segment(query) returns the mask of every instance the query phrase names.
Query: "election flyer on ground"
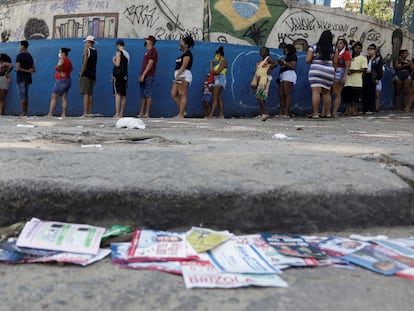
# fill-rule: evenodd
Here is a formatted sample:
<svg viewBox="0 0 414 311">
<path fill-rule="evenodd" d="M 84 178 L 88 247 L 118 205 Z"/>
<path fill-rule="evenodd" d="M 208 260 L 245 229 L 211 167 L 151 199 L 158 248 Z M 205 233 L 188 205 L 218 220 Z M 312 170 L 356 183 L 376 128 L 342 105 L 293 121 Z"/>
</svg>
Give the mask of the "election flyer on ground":
<svg viewBox="0 0 414 311">
<path fill-rule="evenodd" d="M 253 245 L 243 245 L 230 240 L 224 243 L 210 251 L 207 252 L 210 260 L 219 271 L 231 273 L 280 273 L 280 271 L 271 264 L 263 253 Z"/>
<path fill-rule="evenodd" d="M 67 223 L 47 221 L 43 221 L 33 217 L 29 222 L 27 222 L 17 240 L 16 245 L 19 247 L 24 247 L 80 253 L 96 255 L 98 253 L 102 236 L 105 230 L 105 228 L 88 225 Z"/>
<path fill-rule="evenodd" d="M 249 286 L 281 287 L 288 287 L 288 284 L 276 274 L 251 274 L 223 273 L 210 263 L 206 262 L 200 262 L 190 261 L 181 263 L 183 276 L 186 288 L 233 288 Z"/>
<path fill-rule="evenodd" d="M 232 234 L 228 231 L 217 231 L 209 229 L 193 227 L 186 233 L 186 237 L 187 241 L 197 253 L 205 252 L 216 247 L 231 238 Z"/>
<path fill-rule="evenodd" d="M 129 260 L 130 262 L 135 261 L 135 262 L 142 261 L 156 261 L 179 260 L 184 260 L 199 259 L 197 253 L 189 247 L 185 237 L 185 232 L 171 232 L 147 229 L 136 229 L 133 235 L 130 248 L 128 251 Z"/>
</svg>

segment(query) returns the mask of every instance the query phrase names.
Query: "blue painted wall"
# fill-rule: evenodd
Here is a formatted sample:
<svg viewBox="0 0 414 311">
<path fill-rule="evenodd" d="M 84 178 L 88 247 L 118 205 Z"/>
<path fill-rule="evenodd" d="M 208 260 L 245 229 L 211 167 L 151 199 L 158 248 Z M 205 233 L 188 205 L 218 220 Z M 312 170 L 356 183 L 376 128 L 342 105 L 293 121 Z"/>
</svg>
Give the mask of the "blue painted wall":
<svg viewBox="0 0 414 311">
<path fill-rule="evenodd" d="M 68 96 L 68 115 L 77 116 L 83 114 L 83 104 L 77 83 L 78 76 L 80 69 L 84 44 L 81 39 L 62 39 L 60 40 L 34 40 L 29 42 L 29 52 L 33 55 L 37 71 L 33 75 L 33 83 L 30 89 L 29 98 L 29 115 L 46 115 L 49 109 L 50 96 L 54 82 L 54 69 L 58 59 L 57 53 L 62 46 L 71 48 L 69 55 L 74 67 L 73 78 L 73 84 Z M 223 93 L 225 117 L 248 117 L 256 115 L 260 111 L 253 92 L 248 86 L 254 73 L 255 65 L 259 58 L 258 47 L 225 44 L 224 48 L 229 67 L 227 75 L 227 86 Z M 156 45 L 159 55 L 159 61 L 156 74 L 151 117 L 171 117 L 177 114 L 178 110 L 170 95 L 176 56 L 181 55 L 178 46 L 178 41 L 158 41 Z M 100 39 L 96 45 L 98 51 L 97 82 L 95 87 L 93 112 L 102 114 L 106 116 L 112 116 L 115 110 L 111 84 L 112 58 L 115 53 L 115 39 Z M 220 44 L 212 43 L 196 42 L 193 52 L 194 56 L 193 72 L 193 82 L 189 89 L 187 112 L 189 117 L 201 117 L 203 113 L 203 107 L 201 101 L 204 78 L 209 71 L 209 63 Z M 140 95 L 137 80 L 141 67 L 142 58 L 146 50 L 143 45 L 145 41 L 136 39 L 125 39 L 126 48 L 130 54 L 131 60 L 129 71 L 129 85 L 127 96 L 126 116 L 133 116 L 138 113 L 140 106 Z M 298 53 L 299 62 L 297 67 L 298 81 L 294 89 L 292 108 L 293 113 L 301 115 L 311 111 L 311 93 L 307 78 L 308 66 L 305 62 L 305 53 Z M 392 68 L 387 68 L 383 82 L 384 87 L 382 92 L 381 105 L 382 109 L 393 109 Z M 6 114 L 17 115 L 21 112 L 15 81 L 15 72 L 12 76 L 12 82 L 7 97 Z M 267 106 L 270 113 L 277 113 L 279 109 L 278 87 L 273 79 Z M 1 43 L 0 52 L 8 54 L 14 61 L 18 52 L 19 42 Z M 282 56 L 282 49 L 271 49 L 271 57 L 277 58 Z M 277 67 L 272 74 L 276 78 L 279 71 Z M 60 114 L 60 101 L 55 112 Z"/>
</svg>

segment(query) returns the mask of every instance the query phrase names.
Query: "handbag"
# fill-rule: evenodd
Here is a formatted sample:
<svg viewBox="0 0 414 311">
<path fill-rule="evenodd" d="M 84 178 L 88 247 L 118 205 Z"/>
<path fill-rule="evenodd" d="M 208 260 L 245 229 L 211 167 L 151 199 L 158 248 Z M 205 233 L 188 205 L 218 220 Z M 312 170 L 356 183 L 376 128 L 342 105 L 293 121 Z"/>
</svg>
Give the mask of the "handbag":
<svg viewBox="0 0 414 311">
<path fill-rule="evenodd" d="M 255 73 L 250 83 L 250 87 L 254 89 L 256 89 L 258 87 L 258 83 L 257 78 Z"/>
</svg>

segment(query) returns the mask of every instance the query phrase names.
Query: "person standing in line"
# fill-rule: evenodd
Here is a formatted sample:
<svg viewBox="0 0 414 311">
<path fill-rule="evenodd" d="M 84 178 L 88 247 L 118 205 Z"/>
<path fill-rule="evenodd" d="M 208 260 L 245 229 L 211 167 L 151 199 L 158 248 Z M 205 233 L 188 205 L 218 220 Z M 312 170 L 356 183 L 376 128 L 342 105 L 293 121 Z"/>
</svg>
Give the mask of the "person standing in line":
<svg viewBox="0 0 414 311">
<path fill-rule="evenodd" d="M 210 63 L 210 72 L 214 74 L 213 99 L 212 103 L 212 107 L 210 111 L 209 118 L 212 118 L 217 106 L 219 107 L 219 114 L 217 118 L 224 119 L 224 108 L 222 96 L 222 90 L 226 87 L 226 82 L 227 62 L 224 57 L 224 48 L 221 46 L 215 53 L 215 57 Z"/>
<path fill-rule="evenodd" d="M 352 59 L 348 75 L 348 78 L 345 84 L 344 91 L 344 101 L 346 105 L 346 110 L 345 115 L 358 115 L 358 107 L 361 100 L 362 93 L 363 81 L 362 77 L 368 66 L 367 62 L 367 58 L 361 54 L 362 48 L 362 42 L 356 42 L 353 47 L 352 55 Z"/>
<path fill-rule="evenodd" d="M 332 91 L 334 98 L 334 104 L 332 116 L 336 117 L 341 104 L 342 98 L 342 91 L 348 76 L 349 69 L 352 59 L 351 54 L 348 49 L 348 43 L 343 37 L 339 37 L 336 43 L 336 50 L 334 58 L 335 78 L 332 87 Z"/>
<path fill-rule="evenodd" d="M 266 121 L 270 116 L 267 111 L 265 105 L 268 98 L 269 92 L 270 83 L 272 79 L 270 73 L 276 66 L 275 62 L 270 56 L 270 50 L 266 47 L 261 47 L 259 52 L 261 59 L 257 62 L 256 67 L 255 75 L 257 82 L 257 86 L 255 94 L 256 99 L 258 100 L 261 111 L 260 117 L 262 121 Z"/>
<path fill-rule="evenodd" d="M 367 69 L 363 76 L 363 89 L 362 93 L 363 101 L 363 114 L 373 114 L 375 110 L 376 94 L 376 88 L 377 84 L 381 81 L 383 74 L 383 64 L 381 55 L 377 53 L 377 48 L 375 44 L 370 44 L 367 49 Z"/>
<path fill-rule="evenodd" d="M 147 50 L 143 58 L 141 72 L 140 76 L 138 77 L 138 81 L 140 84 L 141 101 L 141 105 L 140 112 L 137 117 L 149 118 L 152 104 L 152 91 L 158 59 L 158 53 L 155 47 L 156 39 L 154 36 L 150 35 L 145 40 L 145 46 Z"/>
<path fill-rule="evenodd" d="M 309 47 L 306 57 L 306 63 L 310 64 L 310 67 L 308 77 L 312 91 L 312 99 L 313 113 L 310 117 L 314 119 L 319 118 L 319 109 L 321 98 L 323 104 L 321 116 L 324 117 L 331 117 L 330 111 L 331 99 L 330 90 L 334 80 L 334 70 L 333 63 L 335 48 L 332 43 L 333 37 L 331 31 L 327 30 L 322 32 L 317 43 Z"/>
<path fill-rule="evenodd" d="M 89 35 L 84 41 L 85 45 L 83 53 L 83 59 L 80 72 L 79 79 L 79 86 L 80 94 L 83 95 L 83 101 L 84 111 L 82 117 L 84 117 L 92 113 L 93 103 L 93 95 L 94 87 L 96 80 L 97 51 L 94 46 L 96 42 L 94 36 Z"/>
<path fill-rule="evenodd" d="M 172 87 L 171 91 L 171 95 L 178 107 L 179 111 L 175 118 L 184 118 L 186 114 L 185 110 L 187 105 L 187 94 L 188 88 L 192 81 L 192 75 L 191 70 L 193 62 L 193 56 L 191 50 L 195 43 L 191 35 L 192 34 L 188 34 L 180 40 L 179 47 L 182 52 L 180 56 L 176 58 L 176 62 L 174 74 L 174 78 Z"/>
<path fill-rule="evenodd" d="M 20 116 L 28 116 L 28 107 L 29 103 L 28 94 L 29 88 L 32 83 L 32 74 L 36 71 L 34 61 L 32 55 L 27 51 L 29 44 L 26 40 L 20 41 L 20 53 L 16 57 L 17 84 L 18 88 L 19 96 L 22 109 Z"/>
<path fill-rule="evenodd" d="M 412 80 L 411 78 L 411 74 L 413 70 L 413 64 L 408 58 L 409 53 L 407 49 L 403 49 L 399 51 L 399 56 L 393 62 L 393 66 L 396 72 L 393 80 L 395 89 L 395 106 L 397 111 L 401 111 L 400 107 L 401 95 L 402 93 L 404 97 L 403 104 L 404 102 L 404 110 L 408 112 L 410 109 L 409 105 L 410 103 L 410 89 Z"/>
<path fill-rule="evenodd" d="M 117 51 L 115 55 L 112 59 L 114 65 L 113 70 L 113 75 L 112 79 L 113 83 L 113 91 L 115 98 L 115 113 L 114 118 L 121 118 L 123 117 L 126 104 L 126 94 L 128 78 L 128 67 L 130 60 L 129 54 L 126 50 L 124 40 L 118 39 L 116 43 L 116 47 Z"/>
<path fill-rule="evenodd" d="M 7 93 L 10 83 L 10 79 L 9 74 L 13 68 L 14 67 L 11 63 L 11 60 L 9 56 L 5 54 L 1 53 L 0 54 L 0 115 L 4 115 L 6 104 L 5 102 Z"/>
<path fill-rule="evenodd" d="M 295 85 L 297 80 L 297 76 L 295 70 L 297 63 L 297 58 L 295 45 L 288 44 L 283 48 L 284 52 L 285 58 L 278 61 L 281 67 L 279 73 L 280 84 L 279 85 L 279 95 L 280 103 L 279 116 L 286 118 L 290 118 L 290 110 L 293 86 Z"/>
<path fill-rule="evenodd" d="M 211 110 L 212 100 L 212 96 L 214 81 L 214 76 L 212 72 L 208 73 L 203 84 L 202 97 L 202 103 L 204 108 L 205 114 L 204 112 L 204 117 L 207 118 L 209 117 Z"/>
<path fill-rule="evenodd" d="M 72 84 L 70 73 L 73 71 L 73 67 L 68 55 L 70 48 L 60 48 L 58 55 L 59 59 L 57 64 L 55 68 L 55 82 L 51 97 L 50 103 L 50 107 L 48 117 L 52 117 L 57 103 L 57 98 L 61 95 L 62 105 L 62 110 L 61 117 L 64 118 L 66 117 L 67 109 L 67 94 Z"/>
</svg>

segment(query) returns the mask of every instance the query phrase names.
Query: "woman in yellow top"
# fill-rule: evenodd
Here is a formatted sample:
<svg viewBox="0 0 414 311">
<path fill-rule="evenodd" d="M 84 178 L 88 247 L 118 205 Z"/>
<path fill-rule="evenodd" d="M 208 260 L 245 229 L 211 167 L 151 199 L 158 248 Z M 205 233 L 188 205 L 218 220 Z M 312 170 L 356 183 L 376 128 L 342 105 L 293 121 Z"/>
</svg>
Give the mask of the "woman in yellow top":
<svg viewBox="0 0 414 311">
<path fill-rule="evenodd" d="M 260 52 L 261 59 L 257 62 L 255 76 L 257 80 L 257 87 L 255 95 L 259 103 L 261 111 L 261 118 L 264 122 L 270 117 L 265 107 L 265 103 L 268 97 L 270 82 L 272 80 L 272 76 L 270 74 L 271 70 L 275 68 L 276 64 L 274 60 L 270 57 L 270 53 L 268 47 L 261 47 Z"/>
<path fill-rule="evenodd" d="M 214 73 L 213 99 L 212 108 L 208 117 L 212 118 L 218 104 L 219 109 L 219 113 L 218 118 L 224 119 L 224 109 L 222 96 L 221 94 L 226 85 L 227 62 L 224 58 L 224 48 L 221 46 L 215 53 L 215 57 L 210 63 L 210 72 Z"/>
</svg>

